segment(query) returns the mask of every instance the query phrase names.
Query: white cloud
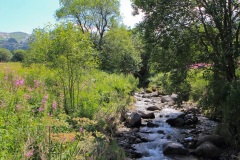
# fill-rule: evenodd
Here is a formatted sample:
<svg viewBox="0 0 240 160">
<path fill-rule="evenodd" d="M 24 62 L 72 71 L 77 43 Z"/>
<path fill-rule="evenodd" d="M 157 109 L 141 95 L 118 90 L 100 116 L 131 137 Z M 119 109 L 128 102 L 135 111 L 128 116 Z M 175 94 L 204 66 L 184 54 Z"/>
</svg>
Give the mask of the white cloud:
<svg viewBox="0 0 240 160">
<path fill-rule="evenodd" d="M 142 14 L 134 16 L 132 15 L 133 9 L 132 9 L 130 0 L 120 0 L 120 11 L 123 18 L 123 23 L 128 26 L 133 27 L 142 20 L 143 15 Z"/>
</svg>

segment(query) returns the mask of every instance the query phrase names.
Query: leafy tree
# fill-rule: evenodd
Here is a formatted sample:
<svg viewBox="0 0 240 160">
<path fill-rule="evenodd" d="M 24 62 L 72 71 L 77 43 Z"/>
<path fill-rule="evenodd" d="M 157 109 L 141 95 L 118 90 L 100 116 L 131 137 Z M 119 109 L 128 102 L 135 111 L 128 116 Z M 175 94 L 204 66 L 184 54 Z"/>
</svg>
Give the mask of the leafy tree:
<svg viewBox="0 0 240 160">
<path fill-rule="evenodd" d="M 101 64 L 101 68 L 106 71 L 113 73 L 113 72 L 118 73 L 125 73 L 123 74 L 135 73 L 139 71 L 140 67 L 141 58 L 140 57 L 140 50 L 136 48 L 135 47 L 134 42 L 135 44 L 137 40 L 136 36 L 135 39 L 130 31 L 128 31 L 125 27 L 122 27 L 118 28 L 112 29 L 106 33 L 102 50 L 100 56 Z"/>
<path fill-rule="evenodd" d="M 180 1 L 176 0 L 150 0 L 146 1 L 138 0 L 132 0 L 134 3 L 134 7 L 136 14 L 140 9 L 145 15 L 144 21 L 139 25 L 144 31 L 144 35 L 151 57 L 154 61 L 153 65 L 165 71 L 168 71 L 183 75 L 182 77 L 174 76 L 171 78 L 175 84 L 185 80 L 185 74 L 189 65 L 195 63 L 203 62 L 212 64 L 211 68 L 207 68 L 205 73 L 211 73 L 206 76 L 210 82 L 205 96 L 207 100 L 206 103 L 202 103 L 206 106 L 211 106 L 207 109 L 221 114 L 227 122 L 235 132 L 234 134 L 239 133 L 236 137 L 240 138 L 239 119 L 234 113 L 240 104 L 239 104 L 238 100 L 228 104 L 229 100 L 239 96 L 239 92 L 232 88 L 238 88 L 238 83 L 236 73 L 237 63 L 239 56 L 239 43 L 240 25 L 239 21 L 240 7 L 238 0 L 184 0 Z M 231 115 L 235 115 L 234 117 L 230 117 Z M 235 122 L 231 122 L 234 118 Z"/>
<path fill-rule="evenodd" d="M 58 79 L 64 94 L 64 108 L 66 113 L 69 114 L 73 113 L 75 110 L 79 110 L 76 105 L 79 103 L 79 92 L 81 77 L 89 69 L 95 66 L 95 52 L 93 48 L 88 34 L 84 34 L 78 30 L 81 28 L 75 26 L 72 24 L 64 24 L 57 26 L 52 30 L 47 28 L 45 29 L 36 29 L 33 33 L 33 40 L 30 46 L 30 50 L 27 57 L 25 61 L 29 63 L 35 62 L 43 64 L 54 71 Z"/>
<path fill-rule="evenodd" d="M 16 49 L 13 53 L 12 61 L 17 62 L 19 61 L 22 62 L 24 58 L 25 51 L 21 49 L 17 50 Z"/>
<path fill-rule="evenodd" d="M 119 17 L 119 5 L 120 5 L 118 0 L 96 0 L 92 1 L 80 0 L 60 0 L 60 7 L 61 8 L 56 11 L 56 17 L 59 19 L 64 19 L 72 21 L 80 26 L 81 30 L 83 33 L 88 32 L 92 33 L 92 35 L 96 40 L 97 38 L 97 44 L 95 45 L 101 46 L 103 39 L 104 33 L 112 27 L 116 22 Z"/>
<path fill-rule="evenodd" d="M 7 49 L 4 48 L 0 48 L 0 63 L 2 61 L 6 62 L 10 61 L 12 57 L 12 53 Z"/>
<path fill-rule="evenodd" d="M 236 76 L 235 71 L 236 67 L 234 62 L 238 56 L 239 40 L 239 32 L 240 28 L 239 19 L 239 2 L 236 0 L 219 1 L 193 0 L 189 1 L 187 0 L 179 1 L 175 0 L 167 1 L 163 0 L 157 1 L 152 0 L 146 1 L 134 0 L 135 9 L 141 9 L 145 14 L 145 19 L 142 25 L 146 32 L 145 36 L 149 43 L 157 47 L 158 47 L 159 42 L 165 40 L 162 38 L 168 37 L 172 40 L 175 39 L 172 33 L 182 33 L 187 30 L 192 36 L 195 43 L 198 43 L 197 47 L 201 54 L 195 61 L 205 61 L 214 63 L 213 70 L 216 77 L 222 77 L 230 81 L 236 81 Z"/>
</svg>

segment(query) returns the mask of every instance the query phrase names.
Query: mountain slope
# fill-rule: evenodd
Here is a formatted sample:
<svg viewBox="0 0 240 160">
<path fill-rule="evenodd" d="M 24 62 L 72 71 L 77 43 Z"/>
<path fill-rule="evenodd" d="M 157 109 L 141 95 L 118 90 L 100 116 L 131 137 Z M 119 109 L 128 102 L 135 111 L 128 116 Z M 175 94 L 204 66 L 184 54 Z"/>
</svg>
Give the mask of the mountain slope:
<svg viewBox="0 0 240 160">
<path fill-rule="evenodd" d="M 20 43 L 24 41 L 26 41 L 26 40 L 30 35 L 26 33 L 22 32 L 12 32 L 10 33 L 0 32 L 0 40 L 2 40 L 6 41 L 10 38 L 13 38 L 17 40 L 19 44 Z"/>
</svg>

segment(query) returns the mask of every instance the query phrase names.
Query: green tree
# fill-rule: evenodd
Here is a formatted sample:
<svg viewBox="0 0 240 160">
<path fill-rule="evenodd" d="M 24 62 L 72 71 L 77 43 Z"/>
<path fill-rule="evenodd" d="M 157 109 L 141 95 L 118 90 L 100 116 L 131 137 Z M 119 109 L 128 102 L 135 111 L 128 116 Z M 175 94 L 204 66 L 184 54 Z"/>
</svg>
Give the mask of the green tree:
<svg viewBox="0 0 240 160">
<path fill-rule="evenodd" d="M 198 59 L 195 59 L 196 62 L 206 60 L 204 61 L 214 63 L 213 70 L 216 78 L 222 77 L 230 81 L 235 81 L 236 79 L 235 69 L 236 69 L 235 63 L 239 53 L 239 32 L 240 28 L 239 19 L 239 2 L 236 0 L 205 1 L 207 0 L 187 0 L 179 1 L 175 0 L 167 1 L 163 0 L 157 1 L 152 0 L 148 1 L 133 0 L 136 9 L 141 9 L 145 14 L 145 19 L 141 26 L 145 29 L 145 37 L 152 47 L 157 48 L 160 41 L 165 40 L 162 38 L 168 37 L 172 40 L 175 40 L 174 33 L 182 33 L 187 32 L 191 34 L 195 43 L 199 43 L 196 46 L 201 54 Z"/>
<path fill-rule="evenodd" d="M 137 43 L 137 38 L 132 35 L 131 31 L 128 31 L 125 27 L 122 27 L 118 28 L 112 29 L 106 33 L 102 50 L 100 56 L 101 64 L 101 68 L 106 71 L 113 73 L 122 73 L 126 74 L 135 73 L 139 71 L 141 62 L 140 53 L 140 49 L 135 47 L 134 43 Z"/>
<path fill-rule="evenodd" d="M 12 53 L 7 49 L 3 48 L 0 48 L 0 62 L 5 61 L 3 62 L 7 62 L 10 61 L 12 57 Z"/>
<path fill-rule="evenodd" d="M 21 49 L 17 50 L 16 49 L 13 53 L 12 61 L 16 62 L 20 62 L 18 61 L 22 62 L 24 58 L 25 51 Z"/>
<path fill-rule="evenodd" d="M 104 33 L 117 23 L 116 22 L 119 18 L 120 13 L 119 12 L 119 5 L 120 5 L 118 0 L 96 0 L 92 1 L 80 0 L 60 0 L 60 7 L 61 8 L 56 11 L 56 17 L 59 19 L 63 19 L 72 21 L 80 26 L 81 30 L 83 33 L 87 32 L 91 33 L 92 37 L 97 40 L 96 44 L 97 46 L 101 46 L 103 39 Z"/>
<path fill-rule="evenodd" d="M 232 99 L 239 96 L 239 91 L 233 88 L 239 88 L 236 72 L 237 64 L 239 56 L 239 43 L 240 25 L 239 21 L 240 7 L 238 0 L 184 0 L 180 1 L 176 0 L 150 0 L 146 1 L 136 0 L 132 0 L 134 3 L 134 7 L 136 14 L 140 9 L 145 15 L 144 21 L 140 26 L 144 31 L 144 36 L 152 59 L 155 59 L 153 65 L 163 69 L 162 70 L 173 72 L 184 75 L 180 77 L 174 76 L 171 78 L 175 84 L 185 79 L 184 72 L 187 72 L 187 68 L 190 64 L 202 62 L 211 63 L 211 67 L 206 69 L 207 77 L 209 81 L 208 89 L 204 96 L 207 100 L 204 106 L 208 106 L 208 109 L 218 113 L 230 125 L 232 130 L 234 130 L 233 134 L 239 134 L 235 137 L 240 137 L 239 118 L 234 113 L 240 104 L 237 100 L 233 101 Z M 232 119 L 236 122 L 231 122 Z M 232 102 L 228 103 L 230 99 Z"/>
<path fill-rule="evenodd" d="M 29 63 L 34 62 L 45 64 L 49 68 L 54 71 L 58 79 L 64 94 L 64 108 L 66 113 L 70 114 L 81 108 L 76 108 L 79 103 L 79 93 L 81 77 L 89 69 L 96 66 L 95 52 L 93 48 L 88 34 L 84 34 L 78 30 L 81 28 L 75 26 L 72 24 L 61 24 L 63 25 L 56 26 L 53 30 L 49 29 L 36 29 L 33 34 L 34 35 L 34 39 L 30 45 L 30 51 L 25 61 Z"/>
</svg>

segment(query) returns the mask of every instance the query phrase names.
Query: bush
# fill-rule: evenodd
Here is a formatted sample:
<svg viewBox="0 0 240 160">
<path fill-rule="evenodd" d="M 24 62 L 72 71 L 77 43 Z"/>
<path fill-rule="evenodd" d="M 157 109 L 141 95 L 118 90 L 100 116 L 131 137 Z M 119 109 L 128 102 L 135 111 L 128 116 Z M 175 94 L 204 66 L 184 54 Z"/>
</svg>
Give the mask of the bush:
<svg viewBox="0 0 240 160">
<path fill-rule="evenodd" d="M 10 61 L 12 57 L 12 53 L 7 49 L 3 48 L 0 48 L 0 63 L 1 61 L 6 62 Z"/>
<path fill-rule="evenodd" d="M 15 50 L 13 54 L 12 61 L 17 62 L 22 62 L 24 60 L 24 56 L 25 52 L 24 50 Z"/>
</svg>

